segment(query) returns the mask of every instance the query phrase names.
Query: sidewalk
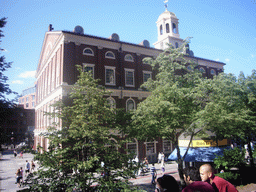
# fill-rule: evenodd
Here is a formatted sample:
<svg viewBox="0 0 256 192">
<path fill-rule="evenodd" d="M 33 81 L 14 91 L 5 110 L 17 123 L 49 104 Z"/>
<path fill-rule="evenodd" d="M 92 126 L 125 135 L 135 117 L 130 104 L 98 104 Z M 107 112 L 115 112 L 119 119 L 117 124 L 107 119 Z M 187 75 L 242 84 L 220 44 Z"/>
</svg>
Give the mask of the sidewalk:
<svg viewBox="0 0 256 192">
<path fill-rule="evenodd" d="M 155 185 L 153 185 L 151 184 L 151 180 L 152 176 L 151 176 L 150 172 L 148 172 L 143 176 L 139 176 L 135 179 L 130 179 L 130 182 L 134 183 L 132 184 L 138 186 L 142 189 L 146 190 L 148 192 L 154 192 L 155 190 Z M 178 172 L 178 164 L 174 161 L 170 161 L 172 162 L 167 162 L 165 165 L 165 170 L 164 174 L 168 174 L 173 176 L 178 182 L 180 179 Z M 156 163 L 155 166 L 157 173 L 157 178 L 162 176 L 163 175 L 162 172 L 160 165 L 161 164 Z M 149 168 L 152 166 L 150 163 Z"/>
<path fill-rule="evenodd" d="M 23 167 L 23 171 L 25 168 L 26 161 L 27 159 L 30 163 L 33 158 L 33 154 L 28 153 L 24 153 L 23 155 L 23 159 L 19 158 L 19 154 L 15 159 L 12 152 L 13 151 L 5 151 L 3 154 L 2 158 L 0 161 L 0 191 L 16 192 L 18 190 L 22 188 L 18 188 L 16 184 L 15 174 L 18 168 Z M 145 190 L 151 192 L 149 191 L 154 191 L 155 186 L 151 184 L 151 176 L 150 172 L 148 172 L 144 174 L 146 175 L 141 175 L 139 176 L 135 179 L 130 179 L 130 180 L 134 185 L 139 186 Z M 169 174 L 173 176 L 177 180 L 179 180 L 179 178 L 177 170 L 177 164 L 174 162 L 167 162 L 165 166 L 165 170 L 164 174 Z M 161 177 L 162 176 L 162 172 L 160 166 L 160 164 L 155 164 L 155 165 L 157 172 L 157 177 Z M 37 168 L 38 166 L 35 161 L 36 167 Z M 152 166 L 150 163 L 149 168 Z M 25 177 L 25 172 L 24 175 Z"/>
</svg>

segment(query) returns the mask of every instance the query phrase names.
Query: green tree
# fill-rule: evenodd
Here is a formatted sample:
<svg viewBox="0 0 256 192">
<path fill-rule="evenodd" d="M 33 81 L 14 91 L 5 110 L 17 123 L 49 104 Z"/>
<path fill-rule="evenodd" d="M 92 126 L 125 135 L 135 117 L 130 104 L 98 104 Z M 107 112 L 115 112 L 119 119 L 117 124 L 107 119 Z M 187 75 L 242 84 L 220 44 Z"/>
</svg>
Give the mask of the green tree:
<svg viewBox="0 0 256 192">
<path fill-rule="evenodd" d="M 54 124 L 44 136 L 49 139 L 50 145 L 46 152 L 41 148 L 42 153 L 36 155 L 36 159 L 39 161 L 40 167 L 38 171 L 31 180 L 35 183 L 29 187 L 31 191 L 61 191 L 61 187 L 67 191 L 71 191 L 75 186 L 83 191 L 114 191 L 124 189 L 127 191 L 131 191 L 135 190 L 128 183 L 128 178 L 134 177 L 134 172 L 138 167 L 134 165 L 131 161 L 133 154 L 123 153 L 118 152 L 117 148 L 121 148 L 124 141 L 119 139 L 119 134 L 124 131 L 119 129 L 121 121 L 114 108 L 110 107 L 105 97 L 111 94 L 103 87 L 98 85 L 97 80 L 94 80 L 90 74 L 82 71 L 81 67 L 79 67 L 80 75 L 70 94 L 69 101 L 73 103 L 68 106 L 63 104 L 65 101 L 55 104 L 55 113 L 48 114 L 53 118 L 57 117 L 61 118 L 62 129 L 57 129 L 58 124 Z M 111 139 L 116 139 L 113 143 Z M 104 176 L 100 175 L 104 172 Z"/>
<path fill-rule="evenodd" d="M 18 93 L 12 91 L 10 88 L 8 82 L 7 84 L 8 78 L 4 73 L 5 71 L 11 67 L 12 62 L 8 62 L 5 60 L 5 56 L 2 55 L 2 53 L 4 50 L 4 49 L 0 47 L 0 92 L 0 130 L 1 138 L 0 149 L 3 142 L 9 142 L 5 139 L 9 136 L 4 134 L 6 134 L 6 132 L 2 129 L 1 125 L 3 125 L 6 118 L 4 117 L 11 116 L 12 111 L 8 109 L 14 107 L 13 102 L 13 101 L 8 99 L 5 95 L 16 94 Z M 5 36 L 4 35 L 2 29 L 3 28 L 4 28 L 7 22 L 6 19 L 8 19 L 4 17 L 0 19 L 0 44 L 1 42 L 1 38 Z"/>
<path fill-rule="evenodd" d="M 186 44 L 177 49 L 175 49 L 170 45 L 168 49 L 164 50 L 156 59 L 148 58 L 146 60 L 157 72 L 156 79 L 150 79 L 142 86 L 151 92 L 151 95 L 147 97 L 144 101 L 139 104 L 133 116 L 133 129 L 131 130 L 131 134 L 137 134 L 137 138 L 142 139 L 164 137 L 174 142 L 177 149 L 179 175 L 182 180 L 183 176 L 183 161 L 186 155 L 186 154 L 181 158 L 178 142 L 178 137 L 181 133 L 190 136 L 190 143 L 195 135 L 204 129 L 201 126 L 199 113 L 204 107 L 204 97 L 199 90 L 199 86 L 203 80 L 201 72 L 196 69 L 196 64 L 191 61 L 186 60 L 183 52 Z"/>
</svg>

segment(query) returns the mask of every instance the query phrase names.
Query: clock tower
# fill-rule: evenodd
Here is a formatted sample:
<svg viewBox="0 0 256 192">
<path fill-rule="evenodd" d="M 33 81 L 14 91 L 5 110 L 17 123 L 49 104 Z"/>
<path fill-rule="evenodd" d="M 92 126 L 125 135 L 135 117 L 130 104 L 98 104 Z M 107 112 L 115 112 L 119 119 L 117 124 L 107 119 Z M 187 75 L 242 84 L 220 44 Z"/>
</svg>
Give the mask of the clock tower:
<svg viewBox="0 0 256 192">
<path fill-rule="evenodd" d="M 167 10 L 167 7 L 166 9 L 159 17 L 156 23 L 157 25 L 158 37 L 158 41 L 155 43 L 154 44 L 155 48 L 160 49 L 164 49 L 168 47 L 167 43 L 173 44 L 172 45 L 173 47 L 178 48 L 183 43 L 183 39 L 180 38 L 178 24 L 179 24 L 178 20 L 179 20 L 174 13 Z"/>
</svg>

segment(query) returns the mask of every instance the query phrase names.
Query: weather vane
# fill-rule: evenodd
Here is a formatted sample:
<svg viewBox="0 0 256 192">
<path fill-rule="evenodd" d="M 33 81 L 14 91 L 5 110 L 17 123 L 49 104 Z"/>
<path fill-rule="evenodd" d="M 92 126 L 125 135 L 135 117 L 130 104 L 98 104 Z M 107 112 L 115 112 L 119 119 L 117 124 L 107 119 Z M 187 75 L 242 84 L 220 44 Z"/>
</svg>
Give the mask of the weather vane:
<svg viewBox="0 0 256 192">
<path fill-rule="evenodd" d="M 165 6 L 166 11 L 167 10 L 168 4 L 167 5 L 168 1 L 169 0 L 164 0 Z"/>
</svg>

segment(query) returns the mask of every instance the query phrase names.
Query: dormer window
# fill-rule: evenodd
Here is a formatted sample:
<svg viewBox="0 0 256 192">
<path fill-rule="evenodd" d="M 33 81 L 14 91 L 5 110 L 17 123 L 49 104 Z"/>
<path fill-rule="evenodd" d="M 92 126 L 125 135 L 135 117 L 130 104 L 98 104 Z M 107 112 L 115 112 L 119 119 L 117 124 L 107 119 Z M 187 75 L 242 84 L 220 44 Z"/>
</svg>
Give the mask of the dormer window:
<svg viewBox="0 0 256 192">
<path fill-rule="evenodd" d="M 115 59 L 115 55 L 114 54 L 112 51 L 107 51 L 105 55 L 105 58 L 111 59 Z"/>
<path fill-rule="evenodd" d="M 94 56 L 94 53 L 92 49 L 90 48 L 85 48 L 83 51 L 83 55 Z"/>
<path fill-rule="evenodd" d="M 161 24 L 160 29 L 160 35 L 164 34 L 163 33 L 163 28 Z"/>
<path fill-rule="evenodd" d="M 173 33 L 175 33 L 176 35 L 177 31 L 176 24 L 174 23 L 172 23 L 172 27 Z"/>
<path fill-rule="evenodd" d="M 125 61 L 134 62 L 134 60 L 132 56 L 133 55 L 127 54 L 126 54 L 124 59 Z"/>
<path fill-rule="evenodd" d="M 166 33 L 169 33 L 170 32 L 169 27 L 169 23 L 167 23 L 166 26 Z"/>
</svg>

